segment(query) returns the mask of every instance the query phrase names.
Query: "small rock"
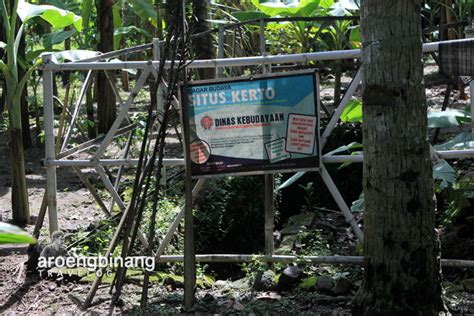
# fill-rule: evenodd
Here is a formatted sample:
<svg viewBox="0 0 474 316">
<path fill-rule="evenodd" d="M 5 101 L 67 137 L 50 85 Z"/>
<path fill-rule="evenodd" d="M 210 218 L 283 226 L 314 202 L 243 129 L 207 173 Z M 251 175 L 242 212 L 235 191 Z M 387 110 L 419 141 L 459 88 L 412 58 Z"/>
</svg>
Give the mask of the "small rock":
<svg viewBox="0 0 474 316">
<path fill-rule="evenodd" d="M 218 281 L 214 282 L 213 286 L 216 288 L 224 288 L 229 286 L 229 282 L 224 280 L 216 280 Z"/>
<path fill-rule="evenodd" d="M 265 292 L 260 294 L 255 297 L 255 300 L 281 300 L 281 295 L 275 292 Z"/>
<path fill-rule="evenodd" d="M 294 266 L 288 266 L 282 273 L 280 276 L 278 283 L 278 287 L 280 291 L 288 291 L 296 287 L 304 276 L 304 273 L 302 269 L 298 267 Z"/>
<path fill-rule="evenodd" d="M 330 291 L 334 286 L 334 282 L 332 278 L 332 277 L 325 275 L 318 277 L 316 284 L 316 289 L 320 291 Z"/>
<path fill-rule="evenodd" d="M 340 277 L 342 278 L 337 279 L 336 283 L 333 289 L 333 292 L 338 295 L 342 295 L 349 294 L 354 288 L 354 284 L 348 279 L 344 277 Z"/>
<path fill-rule="evenodd" d="M 239 279 L 231 283 L 231 287 L 234 289 L 245 289 L 249 288 L 249 284 L 247 279 L 245 278 L 241 278 L 243 279 Z"/>
<path fill-rule="evenodd" d="M 274 277 L 275 279 L 275 274 L 272 270 L 268 270 L 264 272 L 258 272 L 256 276 L 255 280 L 253 284 L 253 289 L 256 291 L 270 291 L 274 289 L 275 288 L 275 284 Z"/>
<path fill-rule="evenodd" d="M 234 309 L 238 311 L 240 311 L 244 310 L 245 306 L 244 308 L 244 305 L 237 301 L 236 301 L 233 306 Z"/>
</svg>

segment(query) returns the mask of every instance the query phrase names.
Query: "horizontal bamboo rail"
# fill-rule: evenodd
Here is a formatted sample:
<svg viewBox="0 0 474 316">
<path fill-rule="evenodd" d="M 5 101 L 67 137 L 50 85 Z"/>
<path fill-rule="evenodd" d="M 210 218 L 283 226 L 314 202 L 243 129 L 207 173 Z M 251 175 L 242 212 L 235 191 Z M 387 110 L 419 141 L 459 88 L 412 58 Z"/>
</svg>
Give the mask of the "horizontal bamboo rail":
<svg viewBox="0 0 474 316">
<path fill-rule="evenodd" d="M 190 69 L 199 68 L 208 68 L 257 65 L 266 64 L 297 63 L 315 61 L 341 60 L 346 59 L 356 59 L 361 57 L 361 49 L 353 49 L 351 50 L 340 50 L 320 52 L 282 55 L 273 55 L 246 57 L 225 58 L 202 60 L 195 60 L 189 63 L 186 67 Z M 42 69 L 49 70 L 63 71 L 68 70 L 103 70 L 136 69 L 144 69 L 153 66 L 159 66 L 159 61 L 134 61 L 120 62 L 86 62 L 64 63 L 57 64 L 53 63 L 43 64 Z M 423 43 L 423 50 L 425 53 L 438 52 L 440 42 Z M 165 66 L 168 67 L 172 63 L 168 60 Z M 464 40 L 454 40 L 457 41 L 466 41 Z M 446 40 L 444 43 L 450 42 Z"/>
<path fill-rule="evenodd" d="M 325 264 L 346 264 L 363 265 L 364 256 L 303 256 L 281 255 L 275 255 L 271 256 L 265 255 L 226 254 L 198 254 L 196 257 L 196 262 L 223 263 L 240 263 L 257 261 L 273 263 L 277 262 L 282 263 L 292 263 L 296 262 L 300 263 Z M 440 264 L 444 267 L 465 268 L 474 269 L 474 260 L 442 259 Z M 183 262 L 183 255 L 163 255 L 158 258 L 158 263 Z"/>
<path fill-rule="evenodd" d="M 54 160 L 44 160 L 44 166 L 52 165 L 59 166 L 74 166 L 91 167 L 98 164 L 110 166 L 115 166 L 126 165 L 133 166 L 138 164 L 138 159 L 121 159 L 77 160 L 69 160 L 58 159 Z M 363 163 L 364 154 L 358 155 L 323 155 L 321 158 L 323 163 L 343 163 L 347 162 L 356 163 Z M 469 149 L 467 150 L 453 150 L 435 151 L 441 159 L 453 159 L 474 158 L 474 149 Z M 163 161 L 163 165 L 168 166 L 175 166 L 184 165 L 184 158 L 165 158 Z"/>
</svg>

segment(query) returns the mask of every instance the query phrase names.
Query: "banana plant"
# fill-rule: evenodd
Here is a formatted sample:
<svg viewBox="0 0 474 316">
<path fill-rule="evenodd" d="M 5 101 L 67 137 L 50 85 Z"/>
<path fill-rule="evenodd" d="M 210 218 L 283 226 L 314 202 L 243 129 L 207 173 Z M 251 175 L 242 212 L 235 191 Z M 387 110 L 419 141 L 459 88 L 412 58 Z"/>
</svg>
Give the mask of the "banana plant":
<svg viewBox="0 0 474 316">
<path fill-rule="evenodd" d="M 8 111 L 9 124 L 12 186 L 12 207 L 13 219 L 16 224 L 26 224 L 29 220 L 29 210 L 27 190 L 24 165 L 24 157 L 22 139 L 21 116 L 20 102 L 23 91 L 28 79 L 40 62 L 38 61 L 28 69 L 24 76 L 20 78 L 18 73 L 19 61 L 17 57 L 20 43 L 27 22 L 36 17 L 40 17 L 54 27 L 64 27 L 72 25 L 79 31 L 82 27 L 81 18 L 68 11 L 62 10 L 50 5 L 34 5 L 27 3 L 23 0 L 13 1 L 10 11 L 7 10 L 6 1 L 0 1 L 0 9 L 7 42 L 0 45 L 6 52 L 6 62 L 0 59 L 0 70 L 3 75 L 6 85 L 6 107 Z M 17 22 L 18 16 L 22 22 L 17 31 Z M 9 13 L 14 11 L 14 15 Z"/>
<path fill-rule="evenodd" d="M 35 238 L 29 235 L 19 227 L 6 223 L 0 222 L 0 245 L 3 244 L 34 244 L 38 241 Z"/>
</svg>

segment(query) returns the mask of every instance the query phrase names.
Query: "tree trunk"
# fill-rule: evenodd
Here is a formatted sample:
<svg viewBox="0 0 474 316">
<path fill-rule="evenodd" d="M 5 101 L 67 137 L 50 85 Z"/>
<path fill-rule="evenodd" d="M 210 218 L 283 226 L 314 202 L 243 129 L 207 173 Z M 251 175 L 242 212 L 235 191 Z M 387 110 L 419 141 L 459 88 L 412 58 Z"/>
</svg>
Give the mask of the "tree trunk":
<svg viewBox="0 0 474 316">
<path fill-rule="evenodd" d="M 129 80 L 129 75 L 127 71 L 122 70 L 121 74 L 122 88 L 125 92 L 129 92 L 130 91 Z M 126 21 L 125 2 L 122 2 L 121 14 L 122 24 L 122 25 L 126 25 Z M 126 40 L 125 36 L 122 36 L 121 39 L 120 46 L 121 50 L 122 48 L 126 48 Z M 124 55 L 123 58 L 124 62 L 128 60 L 128 55 Z"/>
<path fill-rule="evenodd" d="M 365 280 L 362 288 L 355 301 L 354 310 L 355 314 L 374 315 L 435 315 L 444 310 L 441 294 L 440 253 L 438 239 L 435 229 L 432 168 L 427 137 L 426 101 L 422 82 L 423 78 L 420 0 L 364 0 L 361 9 L 361 22 L 363 41 L 363 93 L 364 182 L 365 205 L 364 222 L 364 254 Z"/>
<path fill-rule="evenodd" d="M 8 105 L 9 117 L 9 131 L 10 137 L 9 141 L 11 169 L 12 189 L 12 213 L 13 223 L 17 225 L 23 225 L 28 224 L 30 215 L 29 211 L 28 194 L 26 183 L 24 161 L 24 154 L 21 124 L 21 120 L 20 97 L 12 98 L 8 97 L 11 103 Z"/>
<path fill-rule="evenodd" d="M 13 223 L 20 226 L 28 224 L 30 217 L 26 181 L 25 177 L 24 158 L 24 154 L 21 129 L 11 128 L 10 131 L 10 138 L 9 142 L 10 146 L 11 175 L 12 175 L 12 213 Z"/>
<path fill-rule="evenodd" d="M 99 133 L 107 133 L 116 118 L 116 100 L 112 88 L 109 83 L 104 72 L 100 71 L 98 74 L 97 87 L 98 94 L 97 95 L 97 114 Z M 99 35 L 98 50 L 104 53 L 113 50 L 113 37 L 114 33 L 112 9 L 114 1 L 110 0 L 96 0 L 97 16 L 97 27 L 99 31 Z"/>
<path fill-rule="evenodd" d="M 26 182 L 24 162 L 24 153 L 22 131 L 22 124 L 21 95 L 14 96 L 14 92 L 18 85 L 18 76 L 12 80 L 7 82 L 5 91 L 3 91 L 7 103 L 9 122 L 9 140 L 11 172 L 12 204 L 12 215 L 13 223 L 17 225 L 24 225 L 29 223 L 30 218 L 27 187 Z M 7 4 L 9 13 L 11 16 L 14 0 L 10 0 Z M 11 51 L 7 53 L 7 59 L 13 57 Z M 19 66 L 15 65 L 18 71 Z"/>
<path fill-rule="evenodd" d="M 193 13 L 193 17 L 191 21 L 191 32 L 195 34 L 207 31 L 211 28 L 208 21 L 209 17 L 209 2 L 200 0 L 192 0 Z M 199 37 L 192 40 L 192 47 L 195 54 L 196 59 L 211 59 L 215 58 L 214 53 L 214 47 L 211 34 L 207 34 L 209 35 Z M 215 69 L 209 68 L 205 68 L 201 69 L 198 69 L 199 79 L 209 79 L 214 78 L 215 74 Z"/>
</svg>

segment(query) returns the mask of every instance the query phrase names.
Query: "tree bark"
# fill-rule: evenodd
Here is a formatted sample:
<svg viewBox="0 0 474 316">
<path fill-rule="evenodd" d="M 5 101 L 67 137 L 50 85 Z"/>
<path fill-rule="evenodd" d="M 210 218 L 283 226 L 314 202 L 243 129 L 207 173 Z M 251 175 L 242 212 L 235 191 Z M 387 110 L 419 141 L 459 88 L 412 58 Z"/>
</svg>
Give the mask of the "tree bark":
<svg viewBox="0 0 474 316">
<path fill-rule="evenodd" d="M 195 34 L 207 31 L 211 28 L 208 21 L 209 16 L 209 2 L 200 0 L 192 0 L 193 16 L 191 22 L 191 32 Z M 192 40 L 192 47 L 195 54 L 196 59 L 211 59 L 215 58 L 213 45 L 212 34 L 209 33 L 208 35 L 199 37 Z M 215 74 L 215 69 L 209 68 L 198 69 L 199 79 L 209 79 L 214 78 Z"/>
<path fill-rule="evenodd" d="M 115 96 L 104 72 L 98 72 L 97 89 L 97 116 L 99 133 L 107 133 L 115 120 L 116 116 L 116 101 Z M 98 50 L 104 53 L 113 50 L 113 37 L 114 33 L 112 9 L 114 2 L 113 0 L 96 0 L 97 18 L 97 27 L 99 31 L 99 41 L 97 46 Z"/>
<path fill-rule="evenodd" d="M 12 186 L 12 218 L 14 224 L 22 226 L 28 224 L 30 219 L 30 214 L 29 210 L 28 197 L 25 175 L 24 158 L 24 154 L 21 127 L 20 129 L 12 127 L 10 129 L 10 137 L 9 141 L 11 166 Z"/>
<path fill-rule="evenodd" d="M 361 21 L 363 44 L 362 56 L 363 64 L 363 96 L 364 182 L 365 205 L 364 222 L 364 253 L 365 281 L 354 305 L 354 313 L 366 315 L 437 315 L 445 309 L 441 296 L 440 250 L 435 225 L 432 170 L 427 133 L 426 101 L 422 82 L 423 78 L 420 0 L 364 0 L 361 9 Z"/>
</svg>

